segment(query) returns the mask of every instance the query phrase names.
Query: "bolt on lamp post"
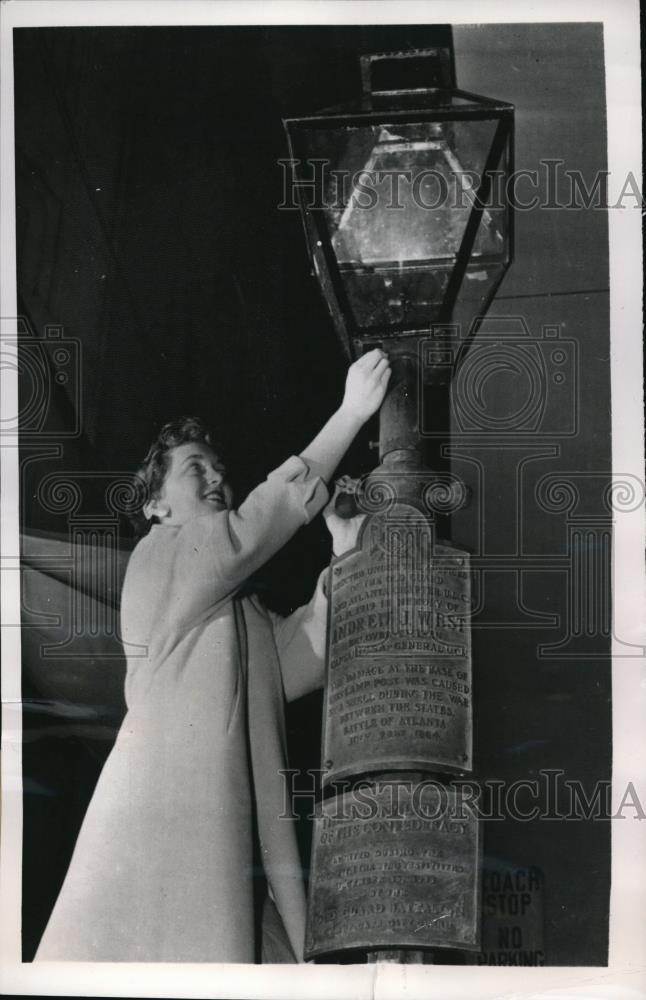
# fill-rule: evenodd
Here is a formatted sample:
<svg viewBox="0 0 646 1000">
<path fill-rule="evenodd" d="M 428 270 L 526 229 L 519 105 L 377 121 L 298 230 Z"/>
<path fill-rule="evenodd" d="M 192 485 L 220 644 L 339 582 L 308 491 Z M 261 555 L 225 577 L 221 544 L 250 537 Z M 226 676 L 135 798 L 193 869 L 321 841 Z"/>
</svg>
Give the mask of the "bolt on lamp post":
<svg viewBox="0 0 646 1000">
<path fill-rule="evenodd" d="M 388 352 L 393 370 L 389 391 L 380 412 L 380 465 L 365 481 L 357 503 L 366 514 L 357 550 L 332 563 L 330 596 L 331 616 L 323 742 L 326 792 L 314 830 L 306 955 L 314 959 L 359 952 L 399 961 L 430 961 L 433 948 L 477 949 L 480 835 L 475 810 L 438 779 L 445 774 L 467 774 L 473 765 L 468 555 L 462 549 L 436 539 L 435 519 L 462 504 L 464 492 L 436 456 L 433 469 L 424 465 L 429 428 L 424 426 L 427 396 L 448 437 L 448 386 L 512 258 L 512 217 L 503 192 L 512 169 L 513 106 L 452 88 L 449 49 L 432 48 L 361 57 L 363 94 L 348 105 L 285 121 L 294 189 L 298 194 L 312 264 L 346 355 L 351 359 L 378 345 Z M 361 778 L 364 791 L 349 788 Z"/>
</svg>

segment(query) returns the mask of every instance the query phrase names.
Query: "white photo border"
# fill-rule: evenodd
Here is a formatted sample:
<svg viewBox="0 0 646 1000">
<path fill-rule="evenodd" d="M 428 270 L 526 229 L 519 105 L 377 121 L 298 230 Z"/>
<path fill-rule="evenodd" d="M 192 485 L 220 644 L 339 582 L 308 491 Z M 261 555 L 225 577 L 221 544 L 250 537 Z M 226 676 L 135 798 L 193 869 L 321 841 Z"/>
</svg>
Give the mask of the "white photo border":
<svg viewBox="0 0 646 1000">
<path fill-rule="evenodd" d="M 628 818 L 612 820 L 612 874 L 609 967 L 494 968 L 483 966 L 294 966 L 282 967 L 154 964 L 24 963 L 20 962 L 21 836 L 20 606 L 18 580 L 18 442 L 4 436 L 2 451 L 2 838 L 0 848 L 0 979 L 3 993 L 74 996 L 241 997 L 300 999 L 423 997 L 427 1000 L 512 997 L 552 1000 L 620 1000 L 646 996 L 646 823 Z M 630 173 L 641 179 L 641 128 L 639 7 L 636 0 L 549 0 L 542 2 L 439 0 L 301 0 L 205 0 L 50 0 L 46 2 L 18 0 L 1 5 L 1 211 L 0 317 L 16 317 L 12 29 L 17 26 L 295 24 L 338 24 L 603 22 L 608 120 L 609 205 L 619 198 L 622 180 Z M 643 477 L 642 280 L 641 211 L 628 206 L 609 212 L 613 472 Z M 616 642 L 613 648 L 613 813 L 619 805 L 623 788 L 646 774 L 646 669 L 644 659 L 620 659 Z M 642 507 L 616 519 L 614 538 L 614 634 L 644 647 L 646 596 L 644 565 L 645 512 Z M 2 416 L 18 413 L 16 372 L 2 370 Z"/>
</svg>

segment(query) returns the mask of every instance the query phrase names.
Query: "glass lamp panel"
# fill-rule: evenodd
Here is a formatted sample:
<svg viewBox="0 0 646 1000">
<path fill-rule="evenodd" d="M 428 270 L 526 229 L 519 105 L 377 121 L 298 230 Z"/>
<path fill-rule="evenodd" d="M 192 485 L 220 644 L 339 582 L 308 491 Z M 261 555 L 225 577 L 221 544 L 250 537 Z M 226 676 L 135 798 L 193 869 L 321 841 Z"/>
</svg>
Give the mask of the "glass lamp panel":
<svg viewBox="0 0 646 1000">
<path fill-rule="evenodd" d="M 484 316 L 490 303 L 491 295 L 503 277 L 506 269 L 506 264 L 502 262 L 496 264 L 490 264 L 482 268 L 471 266 L 467 268 L 458 296 L 453 308 L 451 319 L 453 323 L 457 324 L 462 332 L 461 336 L 466 336 L 476 318 Z"/>
<path fill-rule="evenodd" d="M 436 319 L 445 297 L 449 277 L 455 265 L 497 126 L 495 118 L 406 124 L 389 123 L 310 130 L 306 134 L 307 156 L 325 162 L 322 177 L 321 205 L 327 233 L 353 317 L 358 328 L 387 327 L 419 329 Z M 506 217 L 502 201 L 494 187 L 489 205 L 482 214 L 470 254 L 465 283 L 477 282 L 479 292 L 489 281 L 489 272 L 498 272 L 507 257 Z"/>
</svg>

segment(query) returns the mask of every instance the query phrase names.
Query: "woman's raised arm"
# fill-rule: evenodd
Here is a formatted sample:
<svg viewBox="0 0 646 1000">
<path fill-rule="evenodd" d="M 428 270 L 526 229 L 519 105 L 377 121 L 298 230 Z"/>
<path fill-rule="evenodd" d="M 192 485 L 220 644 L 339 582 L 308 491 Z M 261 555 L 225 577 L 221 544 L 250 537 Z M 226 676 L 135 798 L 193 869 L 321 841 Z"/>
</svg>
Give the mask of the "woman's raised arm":
<svg viewBox="0 0 646 1000">
<path fill-rule="evenodd" d="M 301 453 L 301 457 L 315 466 L 316 470 L 327 483 L 331 480 L 338 465 L 360 428 L 379 408 L 385 396 L 391 372 L 387 356 L 381 349 L 374 349 L 364 355 L 350 367 L 346 380 L 345 391 L 342 403 L 314 439 Z"/>
</svg>

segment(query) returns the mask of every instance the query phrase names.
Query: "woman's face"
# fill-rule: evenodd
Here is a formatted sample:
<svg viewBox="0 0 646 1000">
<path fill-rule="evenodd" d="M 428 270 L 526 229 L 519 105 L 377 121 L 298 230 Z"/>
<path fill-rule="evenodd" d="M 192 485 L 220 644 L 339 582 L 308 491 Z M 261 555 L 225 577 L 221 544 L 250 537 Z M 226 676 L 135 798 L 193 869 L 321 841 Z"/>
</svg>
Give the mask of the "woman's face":
<svg viewBox="0 0 646 1000">
<path fill-rule="evenodd" d="M 169 456 L 169 467 L 154 511 L 163 524 L 171 526 L 183 525 L 194 518 L 209 513 L 230 509 L 232 505 L 232 491 L 226 480 L 226 471 L 222 462 L 208 445 L 197 442 L 189 442 L 173 448 Z"/>
</svg>

